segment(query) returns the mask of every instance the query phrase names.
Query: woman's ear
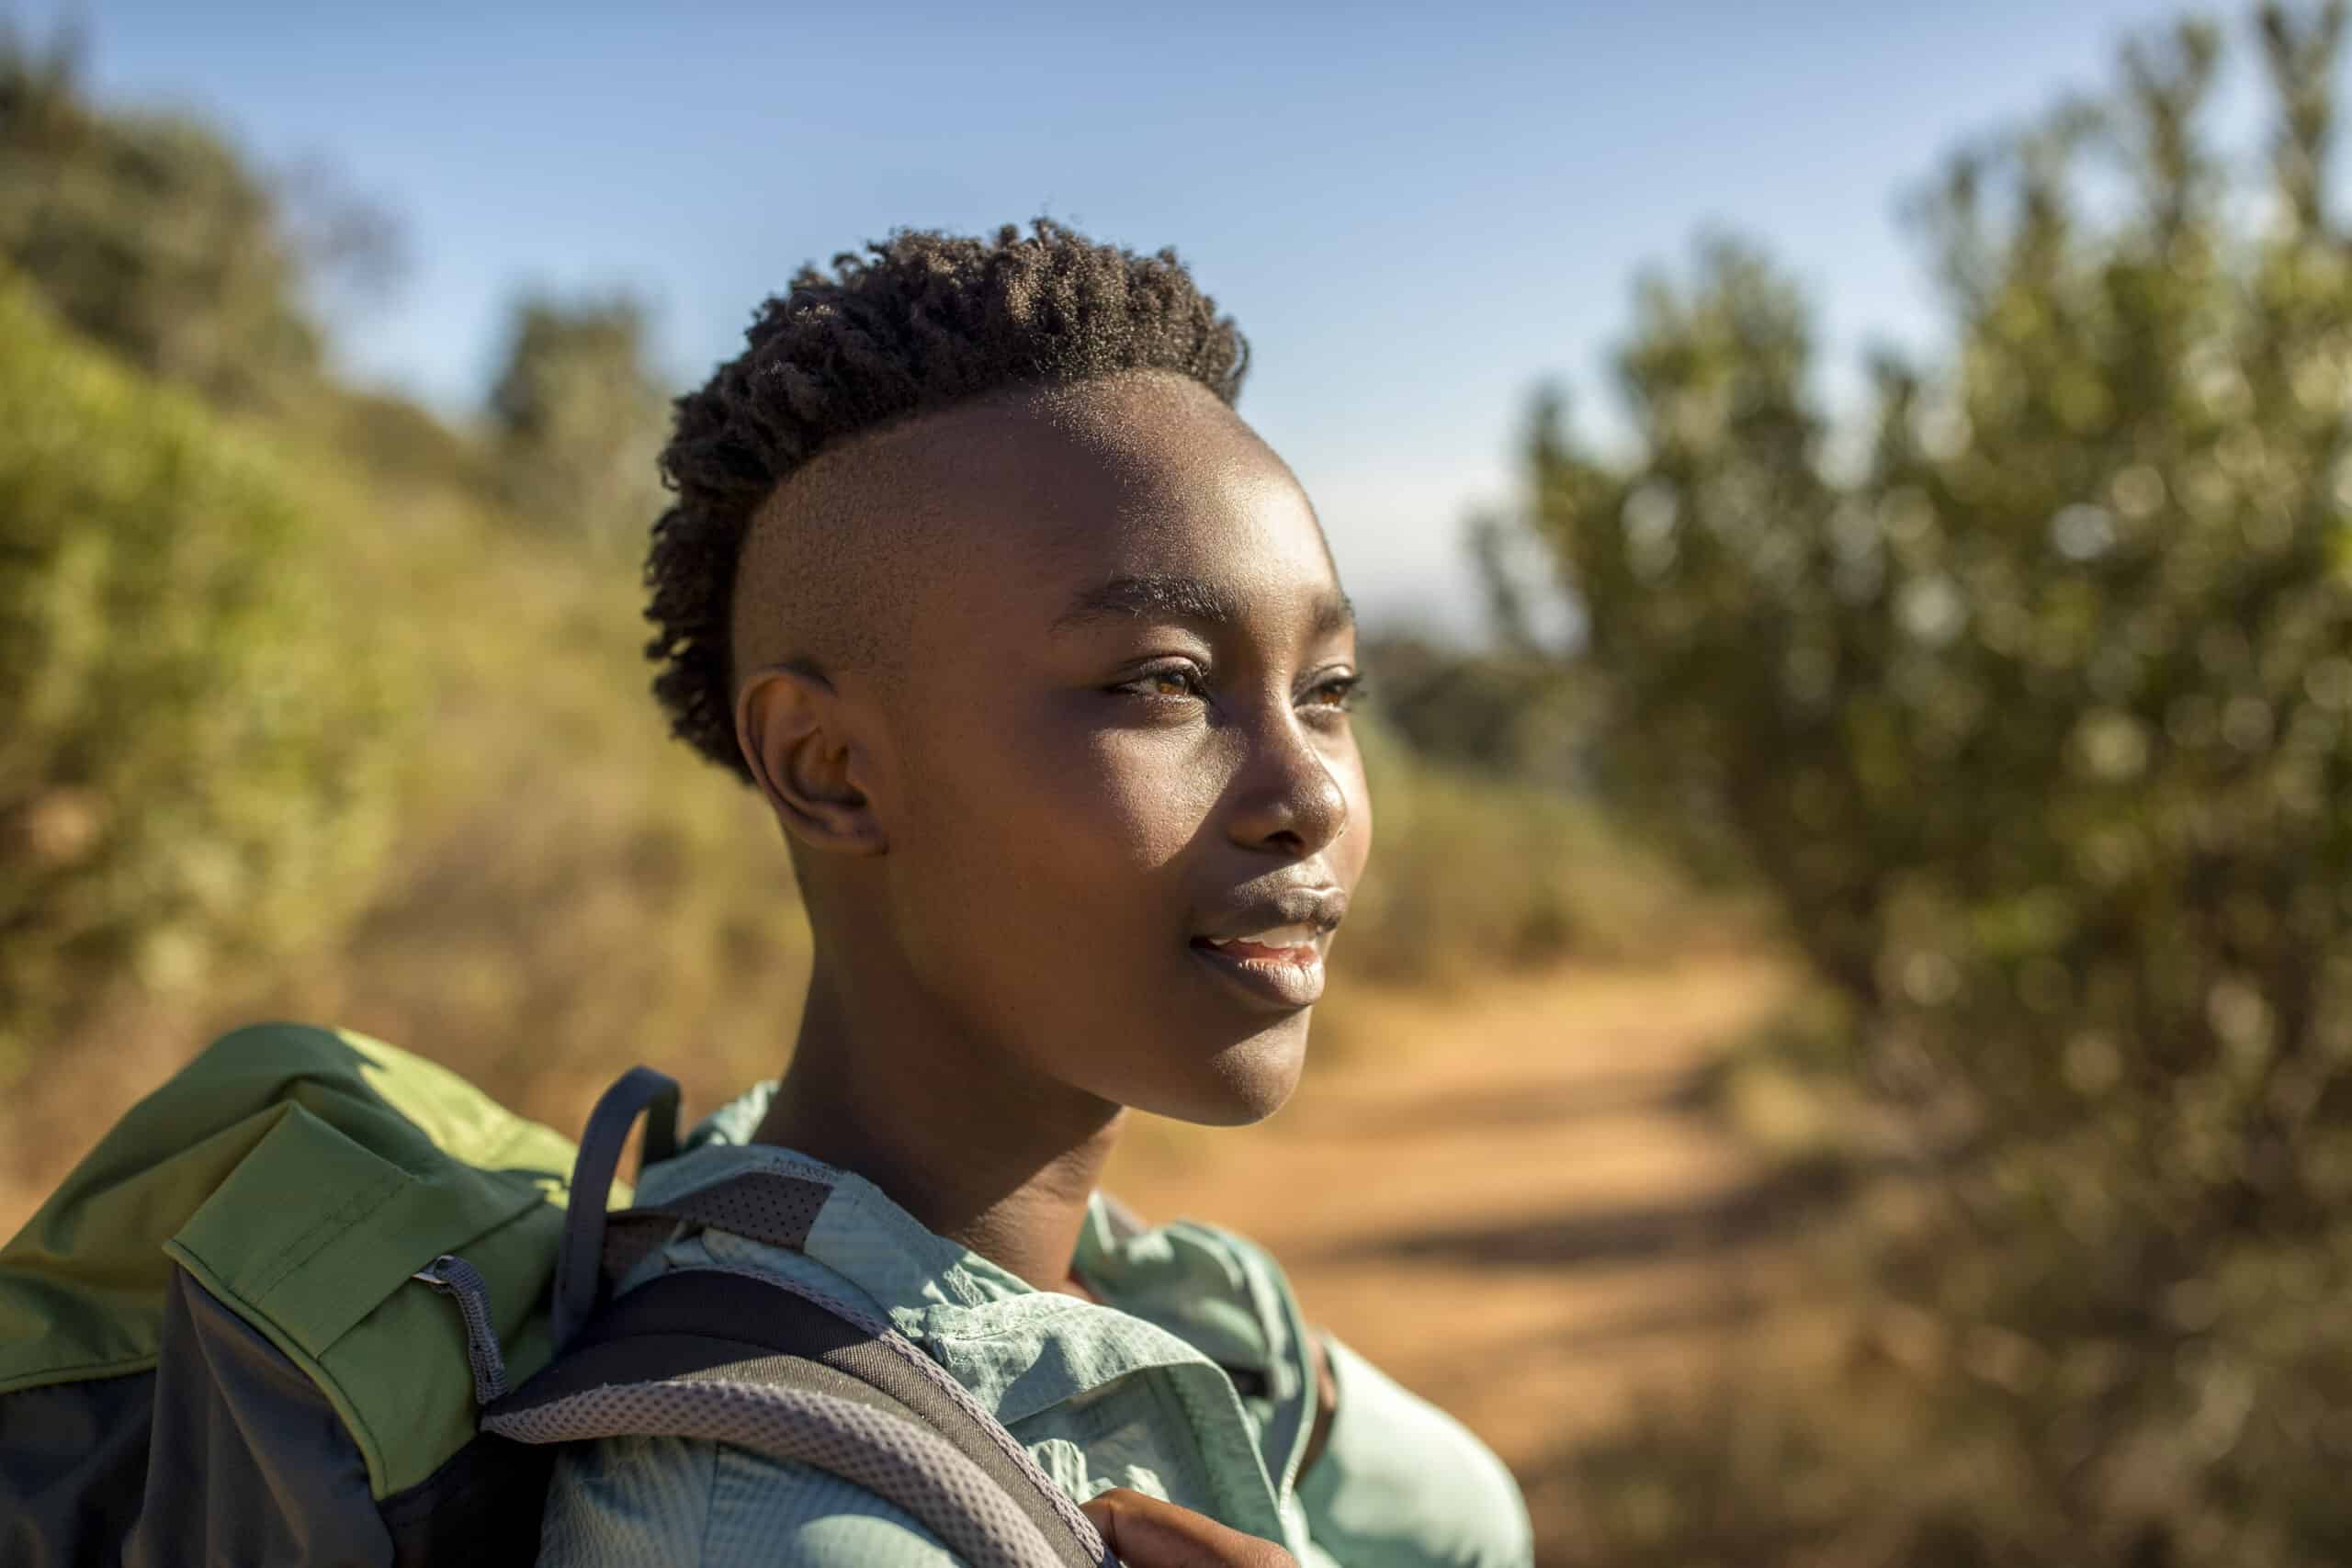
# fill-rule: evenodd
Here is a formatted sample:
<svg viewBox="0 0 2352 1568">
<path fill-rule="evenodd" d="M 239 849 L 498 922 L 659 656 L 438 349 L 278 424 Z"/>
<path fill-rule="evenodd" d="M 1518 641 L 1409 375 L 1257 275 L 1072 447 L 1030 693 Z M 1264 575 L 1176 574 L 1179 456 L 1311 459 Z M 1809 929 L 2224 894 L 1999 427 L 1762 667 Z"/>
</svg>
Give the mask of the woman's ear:
<svg viewBox="0 0 2352 1568">
<path fill-rule="evenodd" d="M 882 853 L 888 845 L 860 778 L 864 759 L 852 736 L 842 697 L 821 673 L 774 664 L 753 671 L 738 692 L 735 718 L 739 746 L 754 777 L 786 830 L 809 849 L 829 853 L 865 855 Z"/>
</svg>

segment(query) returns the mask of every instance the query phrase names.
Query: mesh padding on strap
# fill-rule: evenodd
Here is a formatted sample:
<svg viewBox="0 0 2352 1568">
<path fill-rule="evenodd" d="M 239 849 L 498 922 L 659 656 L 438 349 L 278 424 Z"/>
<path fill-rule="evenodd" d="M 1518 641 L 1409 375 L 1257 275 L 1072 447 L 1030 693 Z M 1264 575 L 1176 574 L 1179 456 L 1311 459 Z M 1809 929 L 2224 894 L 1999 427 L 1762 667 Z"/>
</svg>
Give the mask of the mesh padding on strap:
<svg viewBox="0 0 2352 1568">
<path fill-rule="evenodd" d="M 824 1182 L 767 1171 L 751 1171 L 693 1191 L 657 1209 L 672 1217 L 703 1224 L 774 1246 L 797 1250 L 804 1248 L 809 1230 L 831 1190 Z"/>
<path fill-rule="evenodd" d="M 498 1416 L 607 1385 L 695 1377 L 805 1388 L 874 1404 L 913 1422 L 953 1446 L 993 1482 L 1034 1524 L 1068 1568 L 1098 1568 L 1108 1562 L 1099 1533 L 1013 1438 L 920 1348 L 863 1312 L 797 1283 L 752 1270 L 692 1268 L 666 1272 L 623 1296 L 588 1327 L 579 1341 L 488 1415 Z"/>
<path fill-rule="evenodd" d="M 602 1273 L 607 1281 L 620 1280 L 682 1223 L 703 1224 L 790 1250 L 801 1250 L 831 1189 L 820 1181 L 765 1171 L 752 1170 L 668 1201 L 614 1212 L 605 1217 Z"/>
<path fill-rule="evenodd" d="M 603 1242 L 602 1275 L 608 1286 L 625 1280 L 643 1258 L 659 1248 L 677 1228 L 677 1222 L 668 1217 L 637 1211 L 621 1211 L 608 1216 Z"/>
<path fill-rule="evenodd" d="M 678 1273 L 707 1272 L 738 1275 L 809 1300 L 843 1321 L 859 1327 L 929 1384 L 984 1438 L 997 1449 L 1064 1523 L 1077 1540 L 1102 1563 L 1114 1562 L 1093 1525 L 1072 1500 L 1055 1484 L 1020 1442 L 951 1373 L 888 1324 L 841 1301 L 823 1297 L 799 1282 L 723 1264 Z"/>
<path fill-rule="evenodd" d="M 672 1201 L 610 1213 L 605 1219 L 602 1268 L 606 1281 L 620 1281 L 649 1254 L 664 1243 L 680 1223 L 703 1224 L 790 1250 L 801 1250 L 831 1189 L 822 1182 L 765 1171 L 751 1171 L 687 1194 Z"/>
<path fill-rule="evenodd" d="M 669 1201 L 612 1213 L 605 1229 L 605 1278 L 616 1281 L 684 1223 L 704 1225 L 790 1250 L 800 1250 L 831 1188 L 823 1181 L 763 1170 L 747 1171 Z M 736 1275 L 802 1298 L 865 1333 L 932 1389 L 941 1410 L 916 1400 L 916 1413 L 933 1427 L 963 1429 L 996 1450 L 1012 1484 L 1023 1483 L 1076 1543 L 1081 1555 L 1102 1564 L 1114 1562 L 1092 1524 L 1039 1467 L 1034 1458 L 944 1368 L 896 1331 L 889 1323 L 794 1281 L 746 1268 L 720 1264 L 672 1272 L 655 1284 L 697 1273 Z M 958 1460 L 986 1476 L 959 1452 Z"/>
<path fill-rule="evenodd" d="M 972 1568 L 1060 1568 L 1059 1559 L 1011 1498 L 972 1462 L 936 1435 L 881 1411 L 813 1391 L 725 1382 L 679 1380 L 609 1385 L 488 1417 L 483 1427 L 521 1442 L 542 1444 L 628 1435 L 676 1436 L 731 1443 L 781 1461 L 800 1462 L 842 1478 L 905 1509 Z"/>
</svg>

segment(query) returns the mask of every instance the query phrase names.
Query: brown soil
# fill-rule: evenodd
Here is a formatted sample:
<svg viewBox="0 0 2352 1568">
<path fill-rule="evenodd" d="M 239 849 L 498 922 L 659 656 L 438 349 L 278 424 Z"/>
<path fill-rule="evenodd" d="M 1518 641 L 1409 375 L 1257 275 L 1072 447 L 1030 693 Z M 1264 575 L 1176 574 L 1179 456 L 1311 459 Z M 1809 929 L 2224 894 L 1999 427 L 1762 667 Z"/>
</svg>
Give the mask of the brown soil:
<svg viewBox="0 0 2352 1568">
<path fill-rule="evenodd" d="M 1226 1132 L 1149 1125 L 1119 1154 L 1109 1186 L 1147 1218 L 1191 1217 L 1232 1226 L 1267 1244 L 1283 1262 L 1309 1313 L 1404 1383 L 1464 1420 L 1521 1473 L 1620 1416 L 1630 1394 L 1659 1383 L 1698 1385 L 1725 1336 L 1753 1322 L 1773 1291 L 1785 1203 L 1777 1183 L 1705 1111 L 1702 1089 L 1719 1047 L 1761 1020 L 1786 992 L 1785 972 L 1758 961 L 1713 958 L 1681 966 L 1562 971 L 1480 986 L 1472 1002 L 1408 996 L 1351 1012 L 1339 1061 L 1316 1067 L 1290 1106 L 1262 1126 Z"/>
</svg>

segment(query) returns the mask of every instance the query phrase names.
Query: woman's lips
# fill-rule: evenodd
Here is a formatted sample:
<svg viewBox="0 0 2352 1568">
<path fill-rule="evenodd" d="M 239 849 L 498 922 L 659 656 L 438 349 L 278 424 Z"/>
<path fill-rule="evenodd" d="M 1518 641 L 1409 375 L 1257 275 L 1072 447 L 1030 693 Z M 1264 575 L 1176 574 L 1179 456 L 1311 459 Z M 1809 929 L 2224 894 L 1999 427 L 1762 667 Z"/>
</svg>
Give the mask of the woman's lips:
<svg viewBox="0 0 2352 1568">
<path fill-rule="evenodd" d="M 1219 942 L 1201 939 L 1204 945 L 1217 953 L 1238 959 L 1269 959 L 1292 963 L 1306 963 L 1319 960 L 1319 953 L 1312 944 L 1290 945 L 1272 945 L 1243 939 Z"/>
<path fill-rule="evenodd" d="M 1309 1006 L 1320 998 L 1325 979 L 1322 951 L 1319 944 L 1273 946 L 1241 939 L 1216 944 L 1205 939 L 1194 939 L 1189 949 L 1212 973 L 1260 1006 L 1271 1005 L 1287 1011 Z"/>
<path fill-rule="evenodd" d="M 1291 961 L 1303 962 L 1320 953 L 1319 929 L 1309 922 L 1270 925 L 1225 936 L 1195 936 L 1194 942 L 1238 957 L 1279 957 L 1293 953 L 1302 955 Z"/>
</svg>

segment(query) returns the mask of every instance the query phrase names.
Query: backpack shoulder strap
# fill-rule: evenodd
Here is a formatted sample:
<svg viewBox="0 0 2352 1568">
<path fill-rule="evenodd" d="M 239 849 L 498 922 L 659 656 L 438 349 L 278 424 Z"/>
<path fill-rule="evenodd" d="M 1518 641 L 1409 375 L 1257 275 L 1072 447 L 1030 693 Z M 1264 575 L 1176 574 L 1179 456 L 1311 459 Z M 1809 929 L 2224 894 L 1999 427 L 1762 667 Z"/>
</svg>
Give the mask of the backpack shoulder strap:
<svg viewBox="0 0 2352 1568">
<path fill-rule="evenodd" d="M 830 1472 L 906 1509 L 973 1568 L 1098 1568 L 1112 1562 L 1095 1529 L 1002 1427 L 922 1349 L 868 1314 L 771 1277 L 710 1268 L 667 1272 L 624 1295 L 585 1325 L 573 1345 L 530 1381 L 484 1411 L 483 1429 L 533 1445 L 632 1434 L 721 1440 Z"/>
<path fill-rule="evenodd" d="M 675 1080 L 640 1064 L 609 1087 L 593 1110 L 579 1144 L 572 1175 L 574 1201 L 569 1205 L 558 1251 L 551 1310 L 558 1347 L 568 1346 L 603 1300 L 605 1281 L 618 1277 L 603 1269 L 606 1240 L 606 1206 L 603 1197 L 615 1182 L 625 1143 L 640 1115 L 647 1119 L 639 1169 L 673 1156 L 677 1147 L 676 1122 L 681 1096 Z"/>
</svg>

